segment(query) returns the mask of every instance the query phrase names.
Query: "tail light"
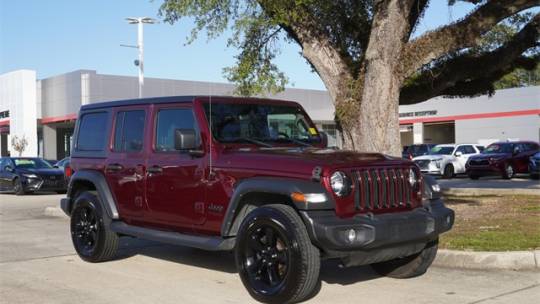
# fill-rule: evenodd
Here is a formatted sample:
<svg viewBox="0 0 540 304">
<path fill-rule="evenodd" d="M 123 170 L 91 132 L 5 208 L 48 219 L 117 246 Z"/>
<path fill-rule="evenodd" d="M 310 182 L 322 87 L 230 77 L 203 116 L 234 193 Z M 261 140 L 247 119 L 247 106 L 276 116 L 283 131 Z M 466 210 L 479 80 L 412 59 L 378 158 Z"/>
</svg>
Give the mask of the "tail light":
<svg viewBox="0 0 540 304">
<path fill-rule="evenodd" d="M 65 177 L 70 178 L 73 173 L 73 171 L 70 166 L 66 166 L 65 169 Z"/>
</svg>

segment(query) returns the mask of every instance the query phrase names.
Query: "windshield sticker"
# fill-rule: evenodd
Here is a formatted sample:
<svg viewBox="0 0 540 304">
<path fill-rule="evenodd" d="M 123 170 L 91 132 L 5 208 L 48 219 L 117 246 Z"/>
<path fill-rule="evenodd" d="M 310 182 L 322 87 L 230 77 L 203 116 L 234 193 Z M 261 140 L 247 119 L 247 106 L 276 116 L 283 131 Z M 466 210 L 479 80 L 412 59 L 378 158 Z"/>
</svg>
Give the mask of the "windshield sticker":
<svg viewBox="0 0 540 304">
<path fill-rule="evenodd" d="M 15 160 L 15 164 L 16 166 L 23 165 L 33 165 L 36 163 L 32 160 L 26 159 L 15 159 L 14 162 Z"/>
</svg>

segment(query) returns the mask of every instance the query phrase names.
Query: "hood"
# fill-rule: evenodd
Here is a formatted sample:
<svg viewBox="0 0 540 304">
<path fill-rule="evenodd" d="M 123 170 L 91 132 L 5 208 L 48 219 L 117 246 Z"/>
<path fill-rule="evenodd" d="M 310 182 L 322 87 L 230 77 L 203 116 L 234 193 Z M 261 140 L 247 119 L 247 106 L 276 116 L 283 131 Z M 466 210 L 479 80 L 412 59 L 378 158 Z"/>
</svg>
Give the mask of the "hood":
<svg viewBox="0 0 540 304">
<path fill-rule="evenodd" d="M 342 168 L 350 168 L 372 166 L 385 166 L 408 165 L 414 164 L 411 161 L 400 158 L 393 157 L 378 153 L 362 153 L 351 151 L 311 148 L 292 148 L 281 147 L 277 148 L 263 148 L 227 149 L 221 154 L 220 159 L 216 161 L 216 166 L 222 166 L 225 168 L 250 169 L 257 170 L 287 172 L 297 175 L 302 175 L 311 176 L 312 172 L 315 167 L 321 167 L 325 176 L 330 171 Z"/>
<path fill-rule="evenodd" d="M 62 175 L 64 174 L 62 170 L 55 168 L 32 169 L 25 169 L 17 169 L 17 171 L 21 174 L 27 174 L 46 175 L 48 176 L 53 175 Z"/>
<path fill-rule="evenodd" d="M 454 156 L 448 155 L 437 154 L 433 154 L 431 155 L 427 155 L 419 156 L 414 158 L 413 161 L 418 160 L 429 160 L 442 159 L 451 158 Z"/>
<path fill-rule="evenodd" d="M 511 157 L 511 154 L 509 153 L 491 153 L 489 154 L 480 154 L 471 156 L 469 159 L 476 159 L 481 160 L 493 158 L 499 159 L 500 158 L 504 158 Z"/>
</svg>

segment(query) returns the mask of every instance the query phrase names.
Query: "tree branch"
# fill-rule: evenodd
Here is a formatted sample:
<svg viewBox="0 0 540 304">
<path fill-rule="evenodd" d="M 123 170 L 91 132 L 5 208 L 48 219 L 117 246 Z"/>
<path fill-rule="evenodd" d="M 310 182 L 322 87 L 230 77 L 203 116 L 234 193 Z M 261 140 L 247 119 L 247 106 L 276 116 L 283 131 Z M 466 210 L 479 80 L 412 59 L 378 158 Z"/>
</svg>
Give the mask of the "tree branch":
<svg viewBox="0 0 540 304">
<path fill-rule="evenodd" d="M 462 20 L 425 34 L 407 44 L 402 51 L 402 60 L 401 73 L 404 78 L 414 73 L 422 66 L 448 53 L 476 45 L 480 37 L 498 23 L 506 18 L 526 9 L 540 5 L 540 0 L 490 0 L 478 8 Z"/>
<path fill-rule="evenodd" d="M 400 98 L 400 105 L 414 104 L 438 96 L 447 95 L 470 96 L 493 91 L 493 82 L 518 67 L 530 70 L 535 68 L 538 63 L 538 57 L 527 57 L 522 55 L 526 50 L 540 45 L 538 41 L 540 37 L 540 14 L 536 14 L 529 23 L 506 44 L 493 51 L 479 55 L 467 54 L 447 60 L 409 80 L 409 84 L 402 88 Z"/>
<path fill-rule="evenodd" d="M 347 64 L 347 60 L 336 46 L 332 45 L 330 37 L 326 36 L 323 31 L 316 30 L 319 26 L 314 18 L 310 17 L 308 13 L 304 12 L 303 18 L 290 18 L 290 20 L 284 20 L 279 25 L 288 33 L 289 37 L 299 44 L 302 49 L 302 55 L 312 66 L 318 74 L 328 90 L 331 96 L 332 100 L 337 101 L 341 90 L 346 82 L 353 79 Z M 276 13 L 276 10 L 283 10 L 283 6 L 278 6 L 270 0 L 257 0 L 265 12 L 271 16 Z"/>
</svg>

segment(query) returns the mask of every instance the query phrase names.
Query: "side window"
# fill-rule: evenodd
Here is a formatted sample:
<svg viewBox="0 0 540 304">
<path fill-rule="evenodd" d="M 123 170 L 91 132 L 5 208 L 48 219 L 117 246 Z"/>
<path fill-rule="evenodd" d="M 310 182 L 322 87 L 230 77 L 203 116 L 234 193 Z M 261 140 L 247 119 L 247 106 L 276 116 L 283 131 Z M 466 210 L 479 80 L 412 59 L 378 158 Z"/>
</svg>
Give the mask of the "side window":
<svg viewBox="0 0 540 304">
<path fill-rule="evenodd" d="M 456 152 L 461 152 L 463 154 L 467 154 L 465 146 L 459 146 L 456 150 L 454 154 L 458 153 Z"/>
<path fill-rule="evenodd" d="M 485 147 L 483 146 L 476 146 L 476 147 L 479 151 L 480 152 L 484 151 Z"/>
<path fill-rule="evenodd" d="M 77 149 L 83 151 L 103 151 L 106 144 L 106 134 L 107 122 L 108 114 L 105 112 L 99 112 L 95 113 L 89 113 L 82 116 L 79 128 L 79 132 L 77 142 Z"/>
<path fill-rule="evenodd" d="M 464 146 L 463 146 L 465 151 L 464 154 L 472 154 L 476 153 L 476 150 L 472 147 L 474 146 L 468 145 Z"/>
<path fill-rule="evenodd" d="M 191 109 L 161 109 L 157 115 L 155 143 L 155 150 L 161 152 L 175 151 L 174 142 L 175 129 L 194 129 L 198 135 L 198 129 Z"/>
<path fill-rule="evenodd" d="M 538 150 L 538 146 L 536 144 L 532 143 L 527 143 L 525 144 L 526 150 L 527 151 L 533 151 Z"/>
<path fill-rule="evenodd" d="M 14 168 L 10 159 L 9 158 L 5 158 L 0 161 L 0 172 L 5 172 L 7 166 L 12 166 L 10 167 Z"/>
<path fill-rule="evenodd" d="M 142 150 L 143 146 L 145 115 L 145 110 L 135 110 L 133 111 L 126 111 L 118 112 L 116 116 L 115 133 L 113 148 L 114 151 L 119 152 L 138 152 Z"/>
</svg>

